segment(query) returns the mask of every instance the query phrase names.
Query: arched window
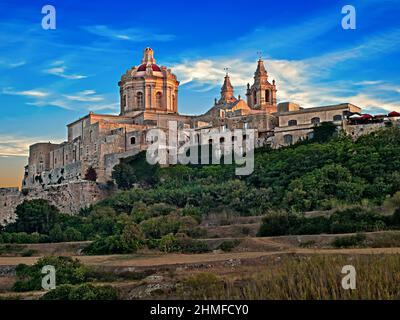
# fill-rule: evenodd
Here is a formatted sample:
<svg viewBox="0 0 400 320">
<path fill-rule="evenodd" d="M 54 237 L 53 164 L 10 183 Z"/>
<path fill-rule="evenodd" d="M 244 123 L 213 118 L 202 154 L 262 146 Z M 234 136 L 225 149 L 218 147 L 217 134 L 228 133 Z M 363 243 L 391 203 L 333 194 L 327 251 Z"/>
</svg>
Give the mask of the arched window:
<svg viewBox="0 0 400 320">
<path fill-rule="evenodd" d="M 162 94 L 161 92 L 157 92 L 156 97 L 156 106 L 157 108 L 161 108 L 162 106 Z"/>
<path fill-rule="evenodd" d="M 297 124 L 297 120 L 289 120 L 288 122 L 288 126 L 296 126 Z"/>
<path fill-rule="evenodd" d="M 289 134 L 288 135 L 284 135 L 284 144 L 287 145 L 291 145 L 293 142 L 293 136 Z"/>
<path fill-rule="evenodd" d="M 143 94 L 142 92 L 138 92 L 137 95 L 137 107 L 141 108 L 142 106 L 143 108 Z"/>
<path fill-rule="evenodd" d="M 257 103 L 257 94 L 255 91 L 253 94 L 253 104 L 256 105 Z"/>
<path fill-rule="evenodd" d="M 311 123 L 314 124 L 319 124 L 320 122 L 320 118 L 319 117 L 315 117 L 311 119 Z"/>
<path fill-rule="evenodd" d="M 130 144 L 132 145 L 136 144 L 136 137 L 131 137 L 130 140 Z"/>
<path fill-rule="evenodd" d="M 172 95 L 172 110 L 174 110 L 175 109 L 176 101 L 175 95 Z"/>
<path fill-rule="evenodd" d="M 333 121 L 341 121 L 342 120 L 342 116 L 340 115 L 336 115 L 333 117 Z"/>
<path fill-rule="evenodd" d="M 270 92 L 271 91 L 267 90 L 265 92 L 265 100 L 268 104 L 270 101 Z"/>
</svg>

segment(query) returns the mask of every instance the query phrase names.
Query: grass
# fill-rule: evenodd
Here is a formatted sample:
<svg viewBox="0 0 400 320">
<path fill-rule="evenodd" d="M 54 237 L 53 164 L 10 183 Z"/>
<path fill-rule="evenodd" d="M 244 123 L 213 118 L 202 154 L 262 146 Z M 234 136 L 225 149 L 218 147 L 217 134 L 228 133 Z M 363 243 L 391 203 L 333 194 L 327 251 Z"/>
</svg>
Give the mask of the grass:
<svg viewBox="0 0 400 320">
<path fill-rule="evenodd" d="M 319 256 L 285 256 L 277 262 L 269 262 L 263 267 L 258 268 L 256 272 L 241 272 L 234 275 L 224 276 L 218 276 L 208 273 L 200 274 L 186 278 L 178 285 L 177 294 L 179 298 L 188 299 L 211 299 L 258 300 L 281 299 L 285 300 L 322 299 L 400 299 L 400 255 L 391 255 L 327 256 L 321 255 Z M 357 274 L 356 279 L 358 287 L 354 290 L 344 290 L 341 285 L 342 278 L 346 275 L 341 274 L 342 267 L 349 264 L 355 267 Z"/>
<path fill-rule="evenodd" d="M 386 232 L 388 233 L 381 234 L 373 238 L 374 239 L 367 240 L 367 245 L 368 247 L 379 248 L 400 247 L 400 233 L 398 232 Z"/>
</svg>

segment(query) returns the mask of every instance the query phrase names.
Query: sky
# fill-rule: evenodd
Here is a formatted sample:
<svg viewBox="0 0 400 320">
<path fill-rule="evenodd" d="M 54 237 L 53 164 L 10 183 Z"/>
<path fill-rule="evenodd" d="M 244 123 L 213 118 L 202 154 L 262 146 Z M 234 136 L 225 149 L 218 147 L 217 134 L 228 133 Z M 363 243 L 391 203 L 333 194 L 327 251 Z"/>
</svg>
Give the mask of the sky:
<svg viewBox="0 0 400 320">
<path fill-rule="evenodd" d="M 180 80 L 179 109 L 180 114 L 199 114 L 208 110 L 219 93 L 225 73 L 224 68 L 228 68 L 236 94 L 244 97 L 246 84 L 251 83 L 259 54 L 263 57 L 270 79 L 276 79 L 278 102 L 293 101 L 304 107 L 310 107 L 348 102 L 358 105 L 370 113 L 386 113 L 393 110 L 400 111 L 400 0 L 364 0 L 338 1 L 332 0 L 272 1 L 268 0 L 226 1 L 160 1 L 130 0 L 109 1 L 45 0 L 0 0 L 0 187 L 20 186 L 29 145 L 38 142 L 60 143 L 66 139 L 66 125 L 90 112 L 109 114 L 119 114 L 119 96 L 118 81 L 126 70 L 140 63 L 144 47 L 150 46 L 154 50 L 157 64 L 170 67 Z M 342 29 L 342 6 L 352 4 L 356 10 L 356 30 Z M 42 7 L 48 4 L 56 8 L 56 30 L 42 29 Z"/>
</svg>

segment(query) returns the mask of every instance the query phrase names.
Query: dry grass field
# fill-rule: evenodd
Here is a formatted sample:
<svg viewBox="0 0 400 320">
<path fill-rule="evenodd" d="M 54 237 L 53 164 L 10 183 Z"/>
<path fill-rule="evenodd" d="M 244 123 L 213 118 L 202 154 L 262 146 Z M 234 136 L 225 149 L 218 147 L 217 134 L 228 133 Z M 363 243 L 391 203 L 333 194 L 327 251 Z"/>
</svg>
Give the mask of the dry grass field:
<svg viewBox="0 0 400 320">
<path fill-rule="evenodd" d="M 10 290 L 16 278 L 11 270 L 20 263 L 31 265 L 49 252 L 62 252 L 78 259 L 84 264 L 102 272 L 126 275 L 127 279 L 111 280 L 107 283 L 117 288 L 121 299 L 400 299 L 400 247 L 392 246 L 384 248 L 356 247 L 339 249 L 328 246 L 337 235 L 320 235 L 318 236 L 294 236 L 263 238 L 246 237 L 230 252 L 215 251 L 203 254 L 166 254 L 158 252 L 141 252 L 130 255 L 86 256 L 77 254 L 83 243 L 66 244 L 36 245 L 37 255 L 32 257 L 6 256 L 0 257 L 0 284 L 0 298 L 38 299 L 44 292 L 15 293 Z M 352 264 L 357 270 L 357 289 L 348 291 L 341 288 L 342 266 Z M 384 239 L 388 237 L 386 233 L 373 233 L 366 236 L 372 239 Z M 311 243 L 311 247 L 304 247 L 301 243 Z M 132 280 L 132 274 L 139 274 L 136 280 Z M 210 239 L 211 245 L 217 239 Z"/>
</svg>

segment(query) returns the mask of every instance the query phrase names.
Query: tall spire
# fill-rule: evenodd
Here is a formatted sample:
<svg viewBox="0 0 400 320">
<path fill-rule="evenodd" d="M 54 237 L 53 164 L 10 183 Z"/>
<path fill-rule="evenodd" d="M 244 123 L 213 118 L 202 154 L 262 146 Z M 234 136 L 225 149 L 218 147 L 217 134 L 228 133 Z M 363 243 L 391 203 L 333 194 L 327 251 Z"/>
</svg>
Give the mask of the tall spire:
<svg viewBox="0 0 400 320">
<path fill-rule="evenodd" d="M 255 75 L 255 79 L 260 79 L 258 78 L 265 77 L 267 79 L 268 79 L 268 75 L 264 65 L 264 61 L 260 58 L 258 61 L 257 69 L 256 70 Z"/>
<path fill-rule="evenodd" d="M 236 98 L 234 96 L 234 89 L 231 83 L 230 78 L 228 73 L 226 73 L 226 74 L 223 85 L 221 89 L 221 98 L 219 102 L 222 103 L 228 103 L 234 101 L 236 101 Z"/>
</svg>

